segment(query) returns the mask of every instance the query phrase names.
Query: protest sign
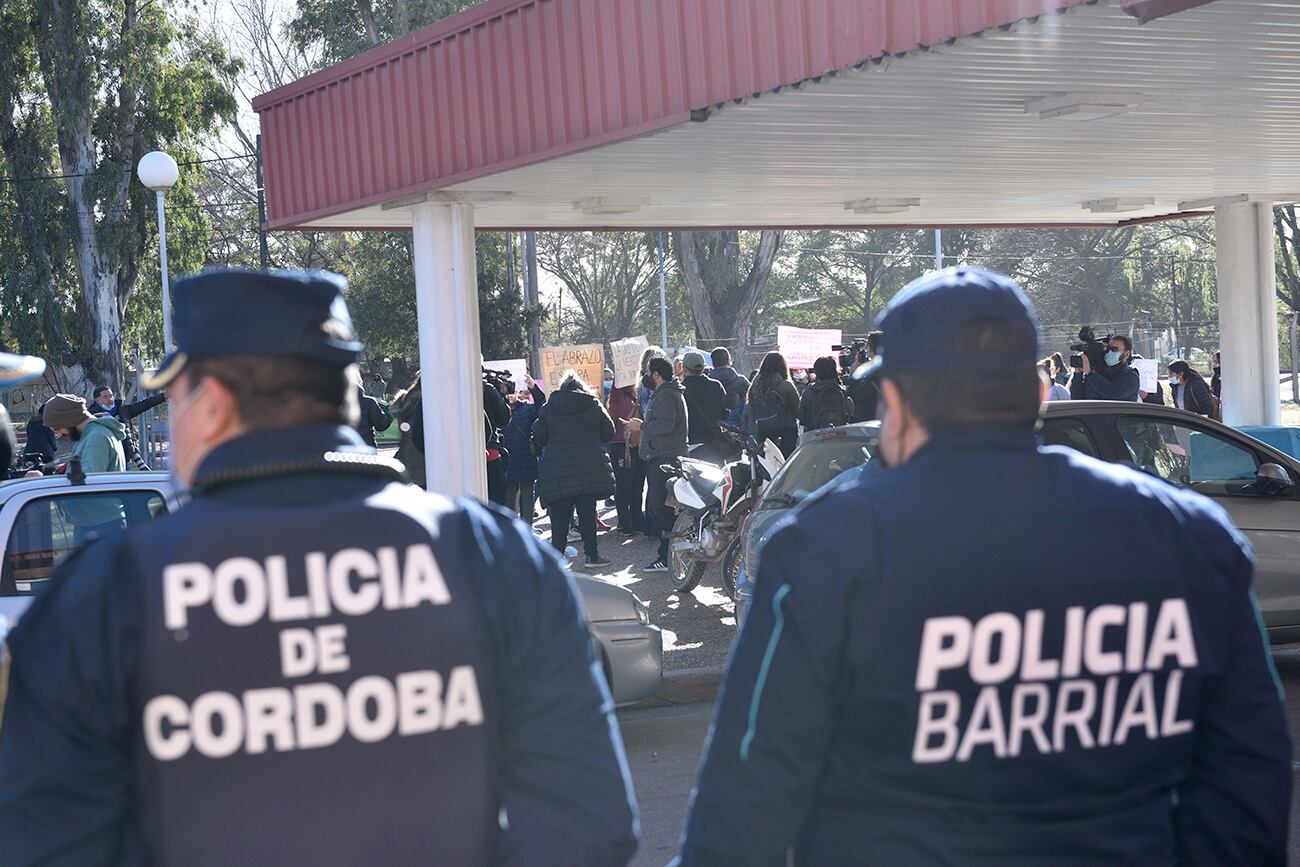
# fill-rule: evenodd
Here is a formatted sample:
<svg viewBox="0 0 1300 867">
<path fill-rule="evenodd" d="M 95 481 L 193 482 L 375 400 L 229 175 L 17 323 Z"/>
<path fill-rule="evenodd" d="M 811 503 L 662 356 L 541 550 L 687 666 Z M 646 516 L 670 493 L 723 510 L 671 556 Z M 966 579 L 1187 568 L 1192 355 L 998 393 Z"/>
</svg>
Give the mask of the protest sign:
<svg viewBox="0 0 1300 867">
<path fill-rule="evenodd" d="M 599 393 L 603 377 L 604 361 L 603 347 L 599 344 L 550 347 L 541 349 L 541 380 L 548 395 L 558 388 L 561 378 L 566 370 L 575 370 L 592 390 Z"/>
<path fill-rule="evenodd" d="M 832 345 L 842 344 L 842 331 L 838 329 L 806 329 L 787 326 L 778 326 L 778 349 L 786 359 L 787 365 L 790 369 L 811 369 L 818 357 L 837 355 L 831 349 Z"/>
<path fill-rule="evenodd" d="M 635 385 L 640 377 L 640 358 L 649 345 L 647 338 L 643 336 L 638 336 L 610 343 L 616 388 Z"/>
<path fill-rule="evenodd" d="M 1158 373 L 1158 361 L 1151 359 L 1141 359 L 1130 362 L 1138 370 L 1140 377 L 1139 389 L 1148 393 L 1154 393 L 1157 387 Z"/>
<path fill-rule="evenodd" d="M 515 385 L 516 391 L 526 390 L 527 362 L 523 359 L 509 359 L 507 360 L 485 361 L 482 366 L 487 370 L 508 372 Z"/>
</svg>

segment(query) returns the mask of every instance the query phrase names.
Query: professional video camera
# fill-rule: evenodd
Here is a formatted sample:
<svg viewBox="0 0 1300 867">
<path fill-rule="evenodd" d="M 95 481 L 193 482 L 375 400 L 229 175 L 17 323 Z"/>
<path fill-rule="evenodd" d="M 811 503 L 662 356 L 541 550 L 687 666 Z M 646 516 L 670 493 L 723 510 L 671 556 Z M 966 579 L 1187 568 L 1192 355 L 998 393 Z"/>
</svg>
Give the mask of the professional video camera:
<svg viewBox="0 0 1300 867">
<path fill-rule="evenodd" d="M 509 395 L 516 392 L 516 384 L 513 380 L 511 372 L 505 371 L 491 370 L 487 368 L 482 368 L 482 373 L 483 381 L 493 386 L 504 395 Z"/>
<path fill-rule="evenodd" d="M 847 373 L 868 360 L 868 343 L 866 338 L 855 338 L 851 344 L 832 345 L 832 351 L 839 353 L 839 363 L 841 371 Z"/>
<path fill-rule="evenodd" d="M 1080 370 L 1083 366 L 1083 357 L 1087 356 L 1092 369 L 1100 371 L 1105 365 L 1105 354 L 1107 350 L 1107 346 L 1113 335 L 1108 335 L 1103 338 L 1098 339 L 1092 327 L 1088 326 L 1083 326 L 1078 333 L 1079 343 L 1070 345 L 1070 350 L 1074 353 L 1070 359 L 1070 367 Z"/>
</svg>

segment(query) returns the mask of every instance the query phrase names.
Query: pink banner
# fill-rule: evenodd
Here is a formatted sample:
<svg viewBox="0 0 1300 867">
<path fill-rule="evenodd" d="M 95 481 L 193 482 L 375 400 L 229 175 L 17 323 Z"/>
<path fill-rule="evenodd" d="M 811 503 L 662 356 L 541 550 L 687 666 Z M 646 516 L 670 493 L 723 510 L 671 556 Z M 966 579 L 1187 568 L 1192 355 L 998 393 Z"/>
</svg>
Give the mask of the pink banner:
<svg viewBox="0 0 1300 867">
<path fill-rule="evenodd" d="M 778 326 L 778 350 L 783 354 L 790 369 L 811 369 L 818 357 L 837 355 L 831 349 L 831 345 L 839 345 L 842 341 L 842 331 L 838 329 L 807 329 L 788 326 Z"/>
</svg>

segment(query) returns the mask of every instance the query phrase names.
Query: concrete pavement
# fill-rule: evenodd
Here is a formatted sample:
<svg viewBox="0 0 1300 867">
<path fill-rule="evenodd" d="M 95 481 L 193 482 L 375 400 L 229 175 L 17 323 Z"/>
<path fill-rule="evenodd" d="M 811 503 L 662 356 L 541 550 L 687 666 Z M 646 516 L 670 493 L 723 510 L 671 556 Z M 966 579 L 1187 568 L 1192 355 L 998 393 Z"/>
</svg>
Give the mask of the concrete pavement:
<svg viewBox="0 0 1300 867">
<path fill-rule="evenodd" d="M 641 812 L 642 843 L 631 867 L 662 867 L 676 854 L 678 841 L 712 713 L 713 706 L 709 701 L 692 704 L 620 711 L 619 720 Z"/>
<path fill-rule="evenodd" d="M 702 701 L 694 704 L 621 710 L 619 719 L 642 815 L 642 844 L 632 867 L 661 867 L 673 857 L 686 813 L 688 801 L 713 709 L 712 702 Z M 1288 721 L 1293 747 L 1293 772 L 1300 786 L 1300 643 L 1274 648 L 1274 660 L 1285 689 Z M 1300 798 L 1292 798 L 1288 864 L 1300 867 Z"/>
</svg>

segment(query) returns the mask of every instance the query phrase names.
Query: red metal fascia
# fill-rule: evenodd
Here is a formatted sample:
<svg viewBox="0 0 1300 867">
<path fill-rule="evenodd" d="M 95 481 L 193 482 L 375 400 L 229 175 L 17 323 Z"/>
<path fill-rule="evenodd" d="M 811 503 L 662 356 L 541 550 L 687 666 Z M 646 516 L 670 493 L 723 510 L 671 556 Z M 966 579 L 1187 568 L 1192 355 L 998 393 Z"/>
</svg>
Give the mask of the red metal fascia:
<svg viewBox="0 0 1300 867">
<path fill-rule="evenodd" d="M 889 54 L 898 54 L 1080 5 L 1088 0 L 763 0 L 489 0 L 479 6 L 261 96 L 252 103 L 263 120 L 264 166 L 270 226 L 281 228 L 626 139 L 685 122 L 694 110 L 760 94 Z"/>
<path fill-rule="evenodd" d="M 1121 0 L 1121 7 L 1129 14 L 1137 18 L 1140 24 L 1145 24 L 1150 21 L 1210 3 L 1215 0 Z"/>
</svg>

